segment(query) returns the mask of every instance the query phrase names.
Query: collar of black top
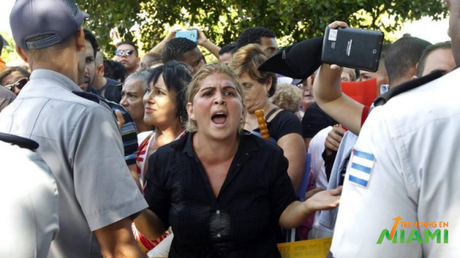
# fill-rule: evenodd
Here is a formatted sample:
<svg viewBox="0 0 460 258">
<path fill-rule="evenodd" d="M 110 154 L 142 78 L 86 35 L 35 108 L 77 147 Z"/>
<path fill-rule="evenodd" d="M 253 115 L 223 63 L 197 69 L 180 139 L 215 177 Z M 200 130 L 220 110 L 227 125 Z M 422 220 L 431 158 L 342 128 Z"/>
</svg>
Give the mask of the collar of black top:
<svg viewBox="0 0 460 258">
<path fill-rule="evenodd" d="M 283 75 L 297 79 L 303 79 L 307 78 L 317 70 L 321 64 L 321 54 L 323 43 L 323 37 L 311 38 L 283 48 L 278 51 L 271 57 L 259 66 L 258 71 L 268 71 Z"/>
<path fill-rule="evenodd" d="M 100 100 L 103 98 L 98 95 L 90 92 L 76 91 L 72 91 L 72 93 L 81 97 L 87 99 L 96 103 L 100 103 Z"/>
<path fill-rule="evenodd" d="M 10 134 L 2 133 L 0 133 L 0 141 L 6 142 L 11 144 L 16 145 L 22 148 L 26 148 L 30 150 L 34 150 L 38 148 L 39 146 L 40 145 L 36 142 L 30 139 L 25 138 Z"/>
</svg>

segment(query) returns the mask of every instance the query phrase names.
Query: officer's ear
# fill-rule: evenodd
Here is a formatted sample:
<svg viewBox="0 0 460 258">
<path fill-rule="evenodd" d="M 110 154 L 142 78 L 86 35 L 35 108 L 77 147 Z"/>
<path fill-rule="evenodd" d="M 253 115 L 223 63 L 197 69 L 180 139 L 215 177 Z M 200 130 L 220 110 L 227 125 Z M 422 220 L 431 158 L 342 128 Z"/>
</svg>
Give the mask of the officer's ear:
<svg viewBox="0 0 460 258">
<path fill-rule="evenodd" d="M 84 31 L 82 27 L 77 31 L 75 32 L 74 36 L 77 48 L 77 52 L 80 52 L 85 50 L 85 42 Z"/>
<path fill-rule="evenodd" d="M 418 61 L 415 66 L 415 74 L 416 75 L 412 76 L 412 80 L 419 78 L 417 75 L 417 72 L 419 68 L 420 63 Z"/>
<path fill-rule="evenodd" d="M 28 58 L 24 49 L 17 45 L 16 44 L 15 50 L 16 48 L 16 51 L 21 58 L 22 59 L 27 63 L 28 63 Z"/>
</svg>

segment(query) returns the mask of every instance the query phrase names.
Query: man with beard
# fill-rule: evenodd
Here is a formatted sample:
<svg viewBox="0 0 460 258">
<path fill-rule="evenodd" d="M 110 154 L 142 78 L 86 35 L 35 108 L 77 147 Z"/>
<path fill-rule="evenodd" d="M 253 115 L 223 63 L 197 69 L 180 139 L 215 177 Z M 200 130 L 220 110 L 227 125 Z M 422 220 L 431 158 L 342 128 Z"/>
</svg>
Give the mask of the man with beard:
<svg viewBox="0 0 460 258">
<path fill-rule="evenodd" d="M 105 91 L 107 88 L 114 87 L 122 87 L 123 83 L 113 79 L 106 77 L 108 71 L 108 67 L 106 70 L 104 59 L 104 55 L 101 51 L 97 51 L 95 61 L 96 71 L 94 76 L 94 80 L 92 86 L 92 92 L 98 95 L 105 97 Z"/>
<path fill-rule="evenodd" d="M 138 182 L 138 175 L 136 165 L 137 150 L 138 146 L 137 139 L 137 129 L 132 118 L 126 110 L 119 104 L 99 96 L 97 96 L 99 100 L 107 104 L 112 110 L 118 121 L 121 131 L 122 139 L 124 147 L 125 160 L 137 184 Z M 94 82 L 96 71 L 95 59 L 99 47 L 95 36 L 88 30 L 84 28 L 85 42 L 85 47 L 86 47 L 84 59 L 85 65 L 85 70 L 83 83 L 79 84 L 81 89 L 87 92 L 91 92 L 94 90 L 92 86 Z M 83 59 L 83 56 L 79 57 Z"/>
<path fill-rule="evenodd" d="M 83 79 L 84 69 L 84 58 L 80 59 L 79 55 L 85 55 L 85 39 L 82 24 L 87 15 L 81 11 L 72 0 L 16 0 L 10 15 L 10 24 L 17 51 L 21 58 L 29 64 L 32 71 L 30 80 L 19 96 L 0 115 L 0 131 L 30 138 L 39 144 L 37 151 L 50 168 L 55 177 L 59 192 L 59 235 L 52 243 L 48 257 L 143 257 L 132 235 L 131 226 L 132 220 L 148 206 L 130 174 L 123 157 L 123 147 L 120 134 L 110 109 L 96 98 L 84 98 L 76 95 L 82 93 L 77 84 Z"/>
</svg>

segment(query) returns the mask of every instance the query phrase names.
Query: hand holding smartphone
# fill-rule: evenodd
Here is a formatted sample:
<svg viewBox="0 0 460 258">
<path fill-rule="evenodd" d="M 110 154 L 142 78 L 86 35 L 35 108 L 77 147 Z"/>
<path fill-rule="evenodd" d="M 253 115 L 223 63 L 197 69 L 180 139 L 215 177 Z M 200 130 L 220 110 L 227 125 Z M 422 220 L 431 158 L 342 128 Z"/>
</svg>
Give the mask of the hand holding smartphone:
<svg viewBox="0 0 460 258">
<path fill-rule="evenodd" d="M 177 37 L 175 38 L 185 38 L 196 43 L 197 43 L 198 39 L 198 31 L 194 29 L 190 30 L 185 30 L 177 31 L 175 36 Z"/>
<path fill-rule="evenodd" d="M 321 59 L 323 63 L 334 64 L 341 66 L 374 72 L 378 70 L 382 46 L 384 36 L 382 32 L 368 30 L 340 27 L 332 30 L 328 25 L 326 29 L 323 42 L 322 55 Z"/>
</svg>

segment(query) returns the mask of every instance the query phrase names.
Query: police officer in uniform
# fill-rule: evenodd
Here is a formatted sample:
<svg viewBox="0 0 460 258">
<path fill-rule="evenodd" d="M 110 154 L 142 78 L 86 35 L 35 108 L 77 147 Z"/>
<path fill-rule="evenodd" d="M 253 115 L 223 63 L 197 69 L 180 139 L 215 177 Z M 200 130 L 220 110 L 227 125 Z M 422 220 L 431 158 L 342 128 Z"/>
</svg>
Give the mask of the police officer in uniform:
<svg viewBox="0 0 460 258">
<path fill-rule="evenodd" d="M 428 76 L 401 86 L 376 100 L 374 108 L 362 128 L 348 165 L 331 251 L 334 257 L 456 257 L 460 251 L 460 227 L 457 222 L 460 211 L 460 189 L 457 184 L 460 180 L 460 162 L 457 151 L 460 141 L 460 107 L 458 82 L 460 78 L 460 70 L 457 69 L 442 77 L 440 73 L 434 73 Z M 460 64 L 460 0 L 447 1 L 451 12 L 449 33 L 451 37 L 456 64 Z M 440 229 L 440 244 L 437 238 L 426 234 L 426 229 L 434 233 Z M 385 235 L 382 241 L 378 241 L 384 229 L 390 231 L 390 241 Z M 422 222 L 423 227 L 408 227 L 409 222 Z M 431 227 L 425 224 L 431 223 Z"/>
<path fill-rule="evenodd" d="M 0 206 L 2 210 L 0 217 L 1 238 L 0 245 L 0 257 L 31 258 L 42 258 L 47 257 L 51 242 L 56 237 L 59 230 L 59 223 L 58 216 L 59 206 L 58 189 L 53 174 L 45 162 L 34 150 L 38 148 L 38 144 L 32 140 L 8 134 L 0 133 Z"/>
<path fill-rule="evenodd" d="M 78 258 L 121 257 L 144 257 L 133 237 L 131 228 L 132 220 L 148 206 L 136 185 L 125 162 L 122 139 L 111 110 L 92 95 L 82 93 L 78 85 L 84 78 L 85 58 L 78 58 L 85 55 L 85 40 L 82 25 L 87 15 L 80 10 L 73 0 L 16 0 L 10 15 L 10 24 L 17 51 L 20 57 L 29 64 L 32 71 L 29 82 L 16 99 L 0 113 L 0 131 L 32 139 L 41 145 L 37 152 L 50 168 L 55 178 L 59 191 L 59 234 L 51 244 L 48 258 Z M 15 245 L 21 249 L 21 242 Z"/>
</svg>

